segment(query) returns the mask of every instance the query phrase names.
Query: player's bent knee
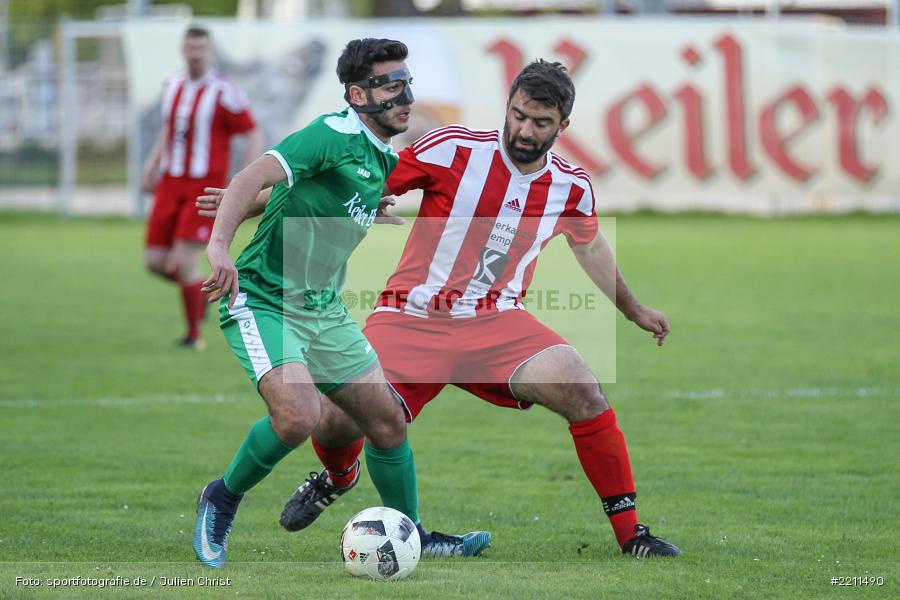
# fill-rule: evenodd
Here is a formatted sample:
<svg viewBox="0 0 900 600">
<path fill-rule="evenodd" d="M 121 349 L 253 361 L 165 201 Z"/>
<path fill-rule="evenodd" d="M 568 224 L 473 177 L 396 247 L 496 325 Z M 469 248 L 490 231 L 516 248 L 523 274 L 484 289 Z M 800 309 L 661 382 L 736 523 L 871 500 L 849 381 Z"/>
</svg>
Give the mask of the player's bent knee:
<svg viewBox="0 0 900 600">
<path fill-rule="evenodd" d="M 321 410 L 318 402 L 290 401 L 292 402 L 269 402 L 270 417 L 273 428 L 283 442 L 289 446 L 296 447 L 305 441 L 311 434 L 320 420 Z"/>
<path fill-rule="evenodd" d="M 144 249 L 143 258 L 144 266 L 151 272 L 163 276 L 168 276 L 167 263 L 170 257 L 171 253 L 169 248 L 158 246 L 149 246 Z"/>
<path fill-rule="evenodd" d="M 173 267 L 172 271 L 177 273 L 179 281 L 188 282 L 195 281 L 202 278 L 202 274 L 196 261 L 179 260 Z"/>
<path fill-rule="evenodd" d="M 322 416 L 313 433 L 317 441 L 325 447 L 332 448 L 347 447 L 363 437 L 361 430 L 349 416 L 341 412 L 323 410 Z"/>
<path fill-rule="evenodd" d="M 366 428 L 366 435 L 373 446 L 380 449 L 392 448 L 401 444 L 406 437 L 406 423 L 401 409 L 398 419 L 394 414 L 386 415 L 379 419 L 370 421 Z"/>
<path fill-rule="evenodd" d="M 571 422 L 579 422 L 594 418 L 609 408 L 604 394 L 598 384 L 577 384 L 567 389 L 568 401 L 561 405 L 547 406 Z"/>
<path fill-rule="evenodd" d="M 609 405 L 603 392 L 598 386 L 590 386 L 594 389 L 586 395 L 582 404 L 583 414 L 583 420 L 592 419 L 608 409 Z"/>
<path fill-rule="evenodd" d="M 609 406 L 605 395 L 602 389 L 598 383 L 581 385 L 583 391 L 582 394 L 585 405 L 602 410 L 606 410 Z"/>
<path fill-rule="evenodd" d="M 154 274 L 162 276 L 166 276 L 167 274 L 165 270 L 165 261 L 154 258 L 149 257 L 145 257 L 144 261 L 144 265 L 147 270 Z"/>
<path fill-rule="evenodd" d="M 311 415 L 304 415 L 288 413 L 273 413 L 270 417 L 273 429 L 280 439 L 288 446 L 295 447 L 301 444 L 309 437 L 316 425 L 318 418 L 317 414 L 313 419 Z"/>
</svg>

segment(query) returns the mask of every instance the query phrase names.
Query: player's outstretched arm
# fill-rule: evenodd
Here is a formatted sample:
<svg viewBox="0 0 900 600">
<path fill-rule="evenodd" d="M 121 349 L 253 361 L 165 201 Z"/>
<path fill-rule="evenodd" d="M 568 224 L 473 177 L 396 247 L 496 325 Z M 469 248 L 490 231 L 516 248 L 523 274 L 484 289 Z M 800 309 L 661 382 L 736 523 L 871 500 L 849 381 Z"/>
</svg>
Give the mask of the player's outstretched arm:
<svg viewBox="0 0 900 600">
<path fill-rule="evenodd" d="M 229 294 L 228 307 L 232 307 L 236 299 L 238 291 L 238 274 L 229 253 L 229 248 L 238 227 L 245 217 L 252 203 L 257 199 L 259 192 L 286 179 L 286 174 L 279 161 L 271 155 L 263 155 L 235 176 L 226 190 L 219 206 L 210 241 L 207 247 L 207 256 L 212 272 L 209 278 L 203 282 L 202 290 L 211 303 Z"/>
<path fill-rule="evenodd" d="M 573 252 L 583 270 L 624 316 L 646 331 L 650 331 L 660 347 L 671 329 L 665 315 L 660 311 L 641 305 L 630 290 L 616 264 L 612 250 L 602 232 L 598 232 L 595 238 L 590 243 L 573 246 Z"/>
<path fill-rule="evenodd" d="M 204 190 L 205 194 L 197 197 L 195 204 L 200 216 L 211 217 L 216 217 L 218 209 L 226 190 L 224 188 L 206 187 Z M 248 209 L 247 213 L 244 218 L 244 220 L 257 216 L 263 213 L 274 189 L 270 187 L 261 191 Z"/>
</svg>

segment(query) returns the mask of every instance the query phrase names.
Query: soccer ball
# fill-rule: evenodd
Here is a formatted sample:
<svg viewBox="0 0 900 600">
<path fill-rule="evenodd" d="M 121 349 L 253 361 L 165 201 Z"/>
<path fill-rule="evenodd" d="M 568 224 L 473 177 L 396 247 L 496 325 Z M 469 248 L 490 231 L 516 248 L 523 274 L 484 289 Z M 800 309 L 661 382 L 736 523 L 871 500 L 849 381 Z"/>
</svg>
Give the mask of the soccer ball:
<svg viewBox="0 0 900 600">
<path fill-rule="evenodd" d="M 341 550 L 343 563 L 350 575 L 384 581 L 403 579 L 411 574 L 419 561 L 421 550 L 421 544 L 418 531 L 414 523 L 403 513 L 387 507 L 370 507 L 353 516 L 343 530 L 341 540 Z"/>
</svg>

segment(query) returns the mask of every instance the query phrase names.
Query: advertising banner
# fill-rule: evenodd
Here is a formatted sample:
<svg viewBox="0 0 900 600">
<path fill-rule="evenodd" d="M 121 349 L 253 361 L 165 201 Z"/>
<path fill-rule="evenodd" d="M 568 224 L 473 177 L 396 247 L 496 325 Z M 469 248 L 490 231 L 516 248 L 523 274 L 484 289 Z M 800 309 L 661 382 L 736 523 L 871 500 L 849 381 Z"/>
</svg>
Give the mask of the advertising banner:
<svg viewBox="0 0 900 600">
<path fill-rule="evenodd" d="M 393 141 L 397 150 L 432 128 L 452 123 L 487 129 L 503 128 L 508 87 L 521 67 L 540 57 L 567 65 L 578 93 L 569 128 L 552 150 L 591 173 L 600 212 L 649 208 L 666 211 L 711 210 L 759 214 L 900 210 L 900 125 L 895 113 L 900 99 L 900 34 L 890 30 L 854 29 L 812 22 L 779 24 L 715 19 L 605 20 L 594 18 L 447 19 L 318 21 L 292 24 L 208 20 L 218 58 L 218 70 L 245 90 L 270 146 L 320 114 L 343 109 L 342 90 L 334 71 L 337 59 L 347 40 L 360 37 L 391 37 L 409 45 L 416 100 L 410 132 Z M 162 79 L 183 67 L 178 49 L 187 23 L 132 23 L 125 28 L 132 106 L 142 116 L 144 146 L 148 148 L 158 128 Z"/>
</svg>

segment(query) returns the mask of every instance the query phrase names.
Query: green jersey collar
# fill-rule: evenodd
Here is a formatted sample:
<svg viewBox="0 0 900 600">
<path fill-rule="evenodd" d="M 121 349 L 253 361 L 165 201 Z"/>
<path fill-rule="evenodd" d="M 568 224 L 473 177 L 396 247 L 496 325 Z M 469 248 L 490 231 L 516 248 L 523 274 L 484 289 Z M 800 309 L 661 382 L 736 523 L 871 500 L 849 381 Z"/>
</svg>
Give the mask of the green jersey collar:
<svg viewBox="0 0 900 600">
<path fill-rule="evenodd" d="M 383 152 L 393 152 L 392 144 L 384 142 L 375 135 L 362 121 L 357 113 L 351 106 L 346 109 L 346 115 L 337 115 L 326 118 L 324 123 L 336 131 L 347 134 L 354 134 L 362 132 L 377 148 Z"/>
</svg>

